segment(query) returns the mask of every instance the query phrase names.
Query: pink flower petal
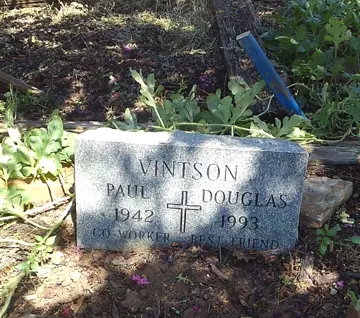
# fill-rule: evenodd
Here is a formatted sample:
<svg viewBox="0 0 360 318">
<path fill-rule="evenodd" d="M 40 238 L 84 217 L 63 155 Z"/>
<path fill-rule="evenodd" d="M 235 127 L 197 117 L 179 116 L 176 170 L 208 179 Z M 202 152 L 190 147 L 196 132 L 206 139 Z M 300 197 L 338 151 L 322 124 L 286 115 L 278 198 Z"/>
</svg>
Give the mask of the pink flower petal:
<svg viewBox="0 0 360 318">
<path fill-rule="evenodd" d="M 193 306 L 192 309 L 196 312 L 200 310 L 200 307 L 197 305 Z"/>
</svg>

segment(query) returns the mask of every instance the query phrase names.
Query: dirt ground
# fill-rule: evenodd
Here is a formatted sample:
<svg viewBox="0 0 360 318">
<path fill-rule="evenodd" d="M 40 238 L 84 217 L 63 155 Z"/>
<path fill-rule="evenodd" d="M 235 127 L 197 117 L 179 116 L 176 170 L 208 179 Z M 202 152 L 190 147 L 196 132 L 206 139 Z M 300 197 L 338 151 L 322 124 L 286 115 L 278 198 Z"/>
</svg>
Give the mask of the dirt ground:
<svg viewBox="0 0 360 318">
<path fill-rule="evenodd" d="M 256 317 L 262 318 L 285 317 L 344 317 L 350 300 L 345 294 L 349 290 L 359 293 L 360 265 L 358 248 L 345 240 L 359 233 L 360 207 L 358 199 L 360 188 L 360 168 L 356 166 L 334 168 L 318 167 L 308 172 L 312 175 L 338 177 L 354 182 L 354 192 L 346 207 L 347 213 L 356 221 L 352 227 L 343 226 L 334 241 L 334 248 L 323 257 L 319 254 L 315 240 L 316 230 L 300 227 L 299 239 L 295 250 L 285 255 L 274 255 L 267 253 L 245 253 L 235 250 L 210 250 L 203 246 L 177 246 L 133 253 L 77 249 L 73 219 L 69 216 L 57 234 L 59 241 L 56 251 L 61 255 L 60 262 L 44 264 L 38 274 L 24 280 L 16 292 L 8 317 L 45 317 L 41 315 L 60 317 Z M 11 267 L 25 260 L 30 248 L 16 244 L 1 245 L 0 252 L 2 269 L 0 279 L 2 284 L 19 273 Z M 34 231 L 34 227 L 13 221 L 2 227 L 0 238 L 20 238 L 31 243 L 35 234 L 44 235 L 43 231 Z M 41 224 L 51 225 L 63 212 L 59 209 L 36 216 L 33 220 Z M 137 284 L 133 274 L 147 279 L 148 284 Z M 333 216 L 330 225 L 341 223 Z"/>
<path fill-rule="evenodd" d="M 49 111 L 49 106 L 60 108 L 67 120 L 105 120 L 108 114 L 122 115 L 126 107 L 132 107 L 142 120 L 148 117 L 145 111 L 137 104 L 138 86 L 130 75 L 130 69 L 142 70 L 144 74 L 154 73 L 159 82 L 165 86 L 168 91 L 177 90 L 183 82 L 186 88 L 198 83 L 199 90 L 208 91 L 213 90 L 215 86 L 223 87 L 225 74 L 217 47 L 216 30 L 214 16 L 207 1 L 179 1 L 179 5 L 172 5 L 170 1 L 143 1 L 134 4 L 127 1 L 85 3 L 76 3 L 55 9 L 44 8 L 6 11 L 0 19 L 0 69 L 5 72 L 45 91 L 50 93 L 51 101 L 35 101 L 32 109 L 21 109 L 24 116 L 39 119 L 39 115 L 46 115 Z M 118 85 L 109 84 L 110 76 L 115 76 Z"/>
<path fill-rule="evenodd" d="M 288 254 L 279 256 L 266 253 L 251 254 L 230 250 L 210 250 L 202 246 L 176 246 L 138 253 L 127 253 L 77 249 L 73 218 L 68 217 L 58 233 L 59 242 L 56 250 L 60 256 L 60 262 L 44 264 L 38 274 L 24 279 L 16 291 L 8 317 L 183 317 L 257 317 L 261 318 L 294 317 L 344 317 L 350 300 L 345 294 L 349 290 L 359 293 L 360 266 L 358 247 L 345 239 L 359 234 L 360 206 L 360 167 L 346 167 L 318 167 L 308 173 L 320 176 L 338 177 L 354 182 L 354 194 L 346 206 L 347 212 L 356 221 L 353 227 L 343 227 L 336 238 L 333 250 L 322 257 L 317 250 L 315 230 L 300 227 L 299 240 L 295 250 Z M 50 8 L 14 10 L 0 13 L 0 69 L 49 93 L 51 98 L 26 100 L 19 110 L 22 117 L 37 119 L 47 116 L 54 107 L 61 109 L 66 120 L 105 120 L 114 115 L 121 116 L 126 107 L 132 107 L 143 122 L 150 116 L 138 101 L 138 88 L 129 72 L 129 68 L 140 69 L 146 74 L 152 71 L 168 91 L 177 90 L 183 82 L 186 88 L 198 83 L 199 88 L 197 93 L 200 97 L 217 88 L 223 88 L 226 78 L 218 48 L 214 16 L 205 1 L 179 1 L 180 5 L 174 5 L 172 1 L 120 1 L 99 1 L 91 6 L 83 2 L 57 8 Z M 19 273 L 12 267 L 25 260 L 31 248 L 17 244 L 0 244 L 0 287 Z M 15 239 L 33 242 L 35 235 L 45 235 L 42 231 L 17 221 L 0 225 L 0 239 Z M 281 8 L 284 2 L 256 0 L 258 12 L 267 24 L 273 10 Z M 33 219 L 39 223 L 50 225 L 62 214 L 62 208 L 38 215 Z M 138 285 L 132 275 L 137 275 L 147 279 L 148 284 Z M 111 76 L 115 76 L 118 85 L 110 84 Z M 340 222 L 334 217 L 330 226 Z"/>
</svg>

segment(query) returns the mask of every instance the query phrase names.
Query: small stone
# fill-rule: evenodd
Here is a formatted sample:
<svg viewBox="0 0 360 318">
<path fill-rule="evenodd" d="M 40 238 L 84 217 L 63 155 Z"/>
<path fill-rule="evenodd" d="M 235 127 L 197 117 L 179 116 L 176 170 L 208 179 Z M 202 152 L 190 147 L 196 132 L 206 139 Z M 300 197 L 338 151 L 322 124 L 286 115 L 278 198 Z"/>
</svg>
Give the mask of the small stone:
<svg viewBox="0 0 360 318">
<path fill-rule="evenodd" d="M 334 310 L 334 305 L 330 303 L 325 303 L 327 304 L 324 304 L 323 308 L 325 312 L 330 312 Z"/>
<path fill-rule="evenodd" d="M 79 272 L 72 272 L 70 275 L 70 279 L 75 282 L 79 280 L 81 277 L 81 273 Z"/>
<path fill-rule="evenodd" d="M 125 258 L 121 255 L 117 255 L 111 260 L 111 264 L 114 266 L 121 266 L 125 264 L 126 264 Z"/>
<path fill-rule="evenodd" d="M 330 218 L 340 206 L 350 198 L 353 190 L 353 186 L 352 182 L 339 179 L 332 179 L 325 177 L 310 177 L 305 180 L 304 187 L 304 192 L 301 210 L 300 219 L 301 224 L 313 228 L 321 228 Z"/>
</svg>

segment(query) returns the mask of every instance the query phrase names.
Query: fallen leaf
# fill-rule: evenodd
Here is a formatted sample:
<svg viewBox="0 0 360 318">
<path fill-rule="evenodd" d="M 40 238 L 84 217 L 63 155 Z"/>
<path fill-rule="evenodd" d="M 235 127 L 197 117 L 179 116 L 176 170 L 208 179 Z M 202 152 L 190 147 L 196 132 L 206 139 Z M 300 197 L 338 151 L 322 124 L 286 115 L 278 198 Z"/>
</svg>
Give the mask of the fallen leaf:
<svg viewBox="0 0 360 318">
<path fill-rule="evenodd" d="M 229 279 L 226 275 L 219 270 L 214 264 L 210 264 L 210 266 L 212 270 L 216 275 L 222 279 L 227 280 Z"/>
<path fill-rule="evenodd" d="M 245 260 L 247 262 L 250 260 L 256 259 L 257 258 L 253 256 L 249 256 L 247 255 L 243 252 L 239 250 L 234 250 L 233 255 L 235 257 L 239 260 Z"/>
</svg>

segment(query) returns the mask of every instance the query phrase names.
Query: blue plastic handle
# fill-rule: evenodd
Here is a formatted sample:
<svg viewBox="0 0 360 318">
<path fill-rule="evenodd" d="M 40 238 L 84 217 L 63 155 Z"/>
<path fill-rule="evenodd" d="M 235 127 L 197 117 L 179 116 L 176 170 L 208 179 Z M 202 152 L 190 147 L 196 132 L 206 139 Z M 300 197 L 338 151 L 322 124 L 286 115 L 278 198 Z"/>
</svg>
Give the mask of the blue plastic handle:
<svg viewBox="0 0 360 318">
<path fill-rule="evenodd" d="M 293 96 L 275 69 L 254 37 L 250 32 L 246 32 L 237 36 L 236 39 L 240 44 L 260 74 L 279 102 L 287 112 L 290 116 L 295 114 L 303 117 L 307 119 L 305 115 L 295 100 Z"/>
</svg>

